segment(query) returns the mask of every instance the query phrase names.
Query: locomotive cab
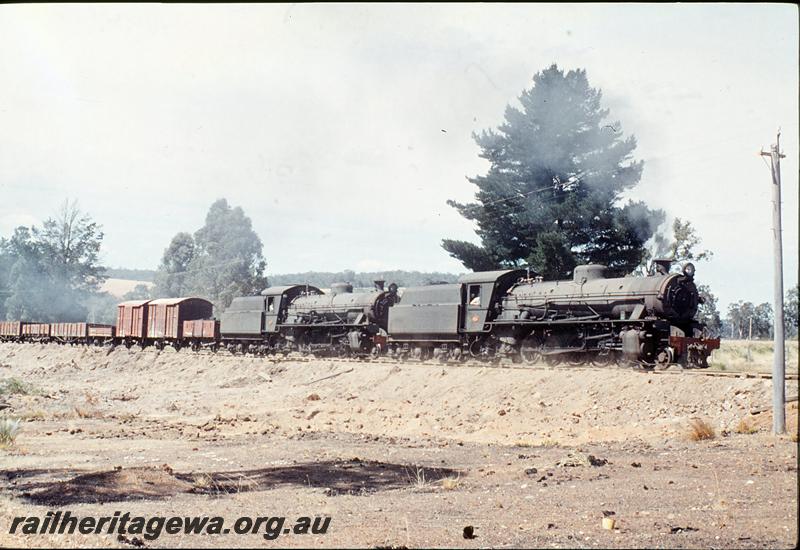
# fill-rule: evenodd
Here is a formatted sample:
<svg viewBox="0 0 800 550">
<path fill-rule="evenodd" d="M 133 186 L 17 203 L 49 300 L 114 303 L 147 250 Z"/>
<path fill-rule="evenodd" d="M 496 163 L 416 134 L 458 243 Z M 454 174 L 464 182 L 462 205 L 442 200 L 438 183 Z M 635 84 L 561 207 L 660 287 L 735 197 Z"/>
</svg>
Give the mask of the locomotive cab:
<svg viewBox="0 0 800 550">
<path fill-rule="evenodd" d="M 481 333 L 488 332 L 492 329 L 487 323 L 495 318 L 498 310 L 501 296 L 524 274 L 524 270 L 503 270 L 499 271 L 477 272 L 464 275 L 459 279 L 462 289 L 463 317 L 460 324 L 464 333 Z"/>
</svg>

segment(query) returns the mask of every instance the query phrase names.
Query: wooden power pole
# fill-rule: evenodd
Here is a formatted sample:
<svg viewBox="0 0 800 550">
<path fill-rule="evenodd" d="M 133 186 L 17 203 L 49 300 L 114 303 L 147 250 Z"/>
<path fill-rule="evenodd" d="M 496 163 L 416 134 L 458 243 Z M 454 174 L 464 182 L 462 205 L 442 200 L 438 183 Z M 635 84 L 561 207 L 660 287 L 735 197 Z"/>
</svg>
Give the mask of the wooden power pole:
<svg viewBox="0 0 800 550">
<path fill-rule="evenodd" d="M 761 151 L 761 156 L 770 156 L 770 163 L 772 179 L 773 235 L 774 257 L 774 354 L 772 374 L 773 388 L 773 434 L 785 434 L 785 351 L 783 293 L 782 256 L 781 194 L 780 159 L 785 157 L 780 151 L 780 131 L 778 131 L 776 143 L 771 146 L 770 152 Z"/>
</svg>

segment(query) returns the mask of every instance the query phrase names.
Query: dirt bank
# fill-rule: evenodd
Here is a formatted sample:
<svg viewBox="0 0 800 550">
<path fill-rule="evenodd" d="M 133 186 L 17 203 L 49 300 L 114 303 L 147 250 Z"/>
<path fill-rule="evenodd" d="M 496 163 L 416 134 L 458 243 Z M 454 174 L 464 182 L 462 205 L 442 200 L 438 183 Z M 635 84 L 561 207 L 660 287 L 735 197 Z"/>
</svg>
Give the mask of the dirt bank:
<svg viewBox="0 0 800 550">
<path fill-rule="evenodd" d="M 23 420 L 16 443 L 0 449 L 0 545 L 9 546 L 205 546 L 375 546 L 736 547 L 791 546 L 797 535 L 797 445 L 788 437 L 769 436 L 769 413 L 753 416 L 748 413 L 771 403 L 769 379 L 708 377 L 677 373 L 649 374 L 619 369 L 526 369 L 373 363 L 270 361 L 221 355 L 44 346 L 0 345 L 0 399 L 11 407 L 1 414 Z M 58 508 L 80 514 L 219 515 L 231 522 L 242 515 L 330 515 L 332 528 L 328 535 L 286 536 L 270 543 L 259 535 L 223 536 L 178 535 L 146 540 L 100 535 L 9 536 L 7 522 L 13 515 L 42 515 Z M 692 441 L 691 419 L 702 419 L 713 434 L 709 440 Z M 796 434 L 796 402 L 786 412 Z M 603 530 L 602 517 L 614 517 L 616 528 Z M 463 527 L 474 526 L 476 539 L 463 538 Z"/>
<path fill-rule="evenodd" d="M 18 377 L 46 396 L 27 396 L 19 404 L 23 413 L 35 415 L 39 406 L 65 418 L 76 415 L 95 417 L 132 415 L 158 421 L 161 428 L 190 434 L 194 430 L 216 430 L 225 425 L 225 433 L 293 433 L 299 431 L 374 434 L 402 437 L 436 437 L 479 443 L 579 444 L 585 442 L 622 441 L 638 438 L 649 441 L 670 440 L 685 432 L 687 422 L 694 417 L 702 418 L 718 430 L 732 430 L 751 409 L 770 404 L 770 380 L 755 379 L 715 378 L 673 373 L 649 374 L 616 368 L 604 370 L 574 368 L 528 369 L 373 363 L 270 361 L 221 355 L 199 355 L 189 352 L 116 350 L 110 353 L 94 348 L 56 346 L 0 345 L 0 377 Z"/>
</svg>

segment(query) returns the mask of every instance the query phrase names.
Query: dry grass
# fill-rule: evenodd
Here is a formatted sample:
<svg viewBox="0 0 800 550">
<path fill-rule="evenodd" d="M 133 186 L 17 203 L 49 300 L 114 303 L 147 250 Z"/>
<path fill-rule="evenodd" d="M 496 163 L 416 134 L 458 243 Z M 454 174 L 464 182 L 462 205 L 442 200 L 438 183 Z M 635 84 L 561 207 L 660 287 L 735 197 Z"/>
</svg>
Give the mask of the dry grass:
<svg viewBox="0 0 800 550">
<path fill-rule="evenodd" d="M 194 488 L 199 491 L 205 491 L 209 489 L 213 484 L 213 480 L 211 476 L 207 474 L 199 474 L 194 476 L 193 475 L 192 483 Z"/>
<path fill-rule="evenodd" d="M 103 414 L 99 411 L 88 407 L 84 407 L 79 405 L 74 405 L 73 409 L 77 417 L 84 419 L 94 419 L 103 418 Z"/>
<path fill-rule="evenodd" d="M 410 484 L 417 489 L 426 489 L 430 487 L 431 481 L 426 478 L 425 472 L 423 468 L 419 466 L 415 466 L 414 470 L 409 472 L 410 471 L 406 470 L 406 474 Z"/>
<path fill-rule="evenodd" d="M 442 489 L 447 490 L 454 490 L 460 487 L 461 484 L 460 475 L 452 477 L 445 477 L 440 480 Z"/>
<path fill-rule="evenodd" d="M 5 446 L 13 444 L 21 428 L 21 419 L 1 418 L 0 421 L 0 446 Z"/>
<path fill-rule="evenodd" d="M 258 485 L 253 479 L 243 474 L 233 475 L 217 474 L 215 479 L 215 477 L 205 473 L 197 474 L 192 477 L 192 485 L 194 492 L 216 495 L 237 494 L 251 490 Z"/>
<path fill-rule="evenodd" d="M 743 434 L 752 434 L 758 432 L 758 428 L 753 420 L 747 417 L 743 417 L 738 423 L 734 430 L 736 433 Z"/>
<path fill-rule="evenodd" d="M 724 371 L 728 370 L 737 371 L 770 372 L 772 367 L 773 355 L 773 340 L 736 340 L 722 339 L 720 345 L 720 349 L 714 351 L 709 362 L 710 369 Z M 798 372 L 799 343 L 797 339 L 786 341 L 785 347 L 787 372 Z"/>
<path fill-rule="evenodd" d="M 690 420 L 690 426 L 689 439 L 693 441 L 710 440 L 715 438 L 716 434 L 712 426 L 711 426 L 705 421 L 698 418 Z"/>
<path fill-rule="evenodd" d="M 46 416 L 45 412 L 40 409 L 36 409 L 38 410 L 27 411 L 19 415 L 21 419 L 28 421 L 41 421 L 45 420 Z"/>
<path fill-rule="evenodd" d="M 12 395 L 16 394 L 23 395 L 36 394 L 38 393 L 32 385 L 26 383 L 15 377 L 11 377 L 1 380 L 0 381 L 0 395 Z"/>
</svg>

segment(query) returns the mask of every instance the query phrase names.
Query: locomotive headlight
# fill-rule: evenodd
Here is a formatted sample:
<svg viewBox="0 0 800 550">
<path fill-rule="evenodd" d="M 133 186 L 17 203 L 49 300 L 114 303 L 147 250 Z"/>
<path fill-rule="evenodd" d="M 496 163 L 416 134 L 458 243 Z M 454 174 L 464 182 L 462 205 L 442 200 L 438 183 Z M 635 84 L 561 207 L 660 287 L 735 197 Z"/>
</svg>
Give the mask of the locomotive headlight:
<svg viewBox="0 0 800 550">
<path fill-rule="evenodd" d="M 693 279 L 693 278 L 695 274 L 695 266 L 690 262 L 686 264 L 685 264 L 683 268 L 683 274 L 687 277 L 691 279 Z"/>
</svg>

